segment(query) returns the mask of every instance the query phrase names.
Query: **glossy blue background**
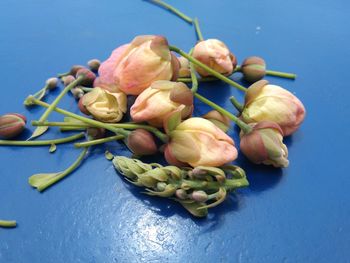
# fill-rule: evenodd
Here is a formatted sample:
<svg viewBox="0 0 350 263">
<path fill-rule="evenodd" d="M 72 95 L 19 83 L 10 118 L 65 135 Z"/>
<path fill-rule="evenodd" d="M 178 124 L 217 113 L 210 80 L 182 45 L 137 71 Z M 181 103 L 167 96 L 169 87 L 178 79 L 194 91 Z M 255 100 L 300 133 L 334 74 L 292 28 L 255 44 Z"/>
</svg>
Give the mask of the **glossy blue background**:
<svg viewBox="0 0 350 263">
<path fill-rule="evenodd" d="M 0 229 L 0 262 L 237 262 L 349 262 L 350 226 L 349 216 L 350 210 L 348 155 L 350 124 L 348 65 L 350 38 L 349 21 L 350 2 L 343 0 L 280 1 L 276 0 L 262 1 L 198 0 L 182 1 L 168 0 L 189 15 L 199 17 L 204 36 L 221 39 L 231 48 L 241 62 L 246 56 L 257 55 L 264 57 L 270 69 L 289 71 L 299 73 L 296 81 L 268 78 L 271 82 L 282 86 L 296 94 L 304 103 L 307 109 L 307 117 L 301 129 L 286 140 L 290 154 L 290 166 L 283 170 L 251 165 L 241 156 L 236 162 L 247 170 L 251 186 L 234 194 L 219 207 L 212 209 L 207 219 L 193 219 L 179 205 L 169 201 L 140 195 L 140 190 L 125 182 L 105 159 L 103 154 L 105 147 L 96 148 L 78 171 L 42 194 L 31 188 L 26 180 L 33 173 L 60 171 L 79 154 L 71 145 L 59 146 L 56 154 L 48 154 L 48 148 L 18 148 L 0 147 L 0 218 L 17 219 L 17 229 Z M 188 51 L 196 40 L 193 28 L 170 13 L 145 1 L 97 1 L 87 0 L 65 1 L 24 0 L 20 1 L 0 0 L 0 56 L 1 94 L 0 113 L 17 112 L 27 115 L 29 121 L 38 119 L 43 110 L 39 108 L 28 111 L 22 106 L 23 98 L 41 88 L 46 78 L 65 71 L 73 64 L 82 64 L 94 57 L 105 59 L 114 48 L 129 41 L 138 34 L 161 34 L 167 36 L 170 42 Z M 227 99 L 232 94 L 242 99 L 242 93 L 218 82 L 210 85 L 202 85 L 199 91 L 218 103 L 233 111 Z M 75 110 L 75 103 L 70 95 L 59 104 L 66 109 Z M 108 144 L 113 153 L 127 153 L 122 145 Z M 57 130 L 52 129 L 44 138 L 62 136 Z M 205 113 L 208 108 L 197 102 L 197 114 Z M 53 114 L 50 120 L 61 120 L 61 116 Z M 230 132 L 237 141 L 237 129 Z"/>
</svg>

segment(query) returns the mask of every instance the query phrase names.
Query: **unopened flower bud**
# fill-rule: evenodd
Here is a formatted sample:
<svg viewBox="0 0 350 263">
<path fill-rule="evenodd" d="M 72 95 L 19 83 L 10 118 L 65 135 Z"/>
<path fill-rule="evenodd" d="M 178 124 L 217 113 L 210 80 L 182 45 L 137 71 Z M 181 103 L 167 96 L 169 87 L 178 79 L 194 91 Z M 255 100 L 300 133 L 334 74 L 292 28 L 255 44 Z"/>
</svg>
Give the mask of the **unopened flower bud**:
<svg viewBox="0 0 350 263">
<path fill-rule="evenodd" d="M 127 145 L 130 150 L 135 154 L 140 155 L 151 155 L 156 153 L 157 151 L 157 146 L 154 140 L 154 138 L 152 134 L 146 130 L 142 129 L 136 129 L 130 133 L 127 139 Z"/>
<path fill-rule="evenodd" d="M 244 60 L 241 66 L 241 71 L 243 74 L 244 79 L 249 82 L 255 82 L 262 79 L 266 74 L 266 65 L 265 61 L 262 58 L 254 56 L 253 57 L 249 57 Z"/>
<path fill-rule="evenodd" d="M 83 86 L 92 87 L 94 81 L 96 77 L 96 75 L 90 70 L 86 68 L 82 68 L 78 70 L 75 76 L 77 78 L 82 75 L 84 75 L 84 78 L 80 84 Z"/>
<path fill-rule="evenodd" d="M 80 98 L 84 96 L 84 92 L 80 87 L 76 87 L 70 90 L 70 91 L 75 99 L 79 100 Z"/>
<path fill-rule="evenodd" d="M 89 136 L 95 139 L 99 139 L 104 137 L 105 135 L 105 130 L 104 128 L 90 127 L 88 129 L 87 127 L 87 132 L 88 136 Z"/>
<path fill-rule="evenodd" d="M 219 128 L 225 132 L 229 129 L 230 125 L 230 119 L 226 116 L 215 110 L 213 110 L 204 115 L 202 117 L 210 121 L 216 125 Z"/>
<path fill-rule="evenodd" d="M 182 57 L 178 57 L 178 60 L 180 64 L 179 75 L 180 78 L 190 77 L 191 75 L 190 69 L 189 62 L 186 58 Z"/>
<path fill-rule="evenodd" d="M 157 190 L 160 191 L 164 191 L 166 188 L 167 184 L 163 182 L 158 182 L 157 185 Z"/>
<path fill-rule="evenodd" d="M 75 79 L 75 77 L 71 75 L 66 75 L 68 76 L 64 76 L 62 79 L 63 83 L 65 87 L 72 83 Z"/>
<path fill-rule="evenodd" d="M 84 66 L 80 65 L 73 65 L 71 69 L 70 70 L 69 74 L 75 76 L 78 71 L 79 70 L 85 68 Z"/>
<path fill-rule="evenodd" d="M 204 202 L 208 200 L 208 196 L 204 191 L 200 190 L 198 191 L 193 191 L 191 195 L 191 199 L 192 199 L 198 202 Z"/>
<path fill-rule="evenodd" d="M 182 200 L 184 200 L 188 198 L 188 196 L 187 192 L 183 189 L 177 189 L 175 193 L 176 197 Z"/>
<path fill-rule="evenodd" d="M 83 98 L 82 96 L 79 100 L 78 105 L 79 110 L 84 114 L 88 115 L 92 115 L 90 113 L 86 108 L 83 103 Z"/>
<path fill-rule="evenodd" d="M 8 139 L 12 138 L 18 135 L 24 130 L 26 122 L 26 120 L 25 116 L 15 113 L 11 113 L 0 116 L 0 137 L 2 137 Z"/>
<path fill-rule="evenodd" d="M 93 60 L 89 60 L 88 63 L 87 63 L 91 71 L 97 72 L 99 68 L 101 63 L 100 60 L 96 59 L 91 59 Z"/>
<path fill-rule="evenodd" d="M 54 77 L 52 78 L 47 79 L 46 84 L 48 89 L 51 90 L 52 90 L 56 88 L 58 84 L 58 78 Z"/>
</svg>

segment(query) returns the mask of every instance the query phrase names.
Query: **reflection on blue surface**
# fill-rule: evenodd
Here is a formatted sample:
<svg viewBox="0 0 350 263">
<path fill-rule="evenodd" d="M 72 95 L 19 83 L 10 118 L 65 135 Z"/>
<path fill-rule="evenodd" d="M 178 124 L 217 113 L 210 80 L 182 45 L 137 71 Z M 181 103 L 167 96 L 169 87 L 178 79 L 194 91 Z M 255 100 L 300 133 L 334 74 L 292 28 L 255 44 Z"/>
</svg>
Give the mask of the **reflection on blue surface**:
<svg viewBox="0 0 350 263">
<path fill-rule="evenodd" d="M 59 145 L 55 154 L 49 154 L 48 148 L 18 148 L 0 147 L 0 218 L 17 219 L 18 228 L 10 230 L 0 229 L 0 262 L 243 262 L 349 262 L 350 226 L 348 218 L 350 212 L 348 162 L 346 151 L 349 146 L 347 139 L 350 133 L 349 104 L 350 91 L 348 87 L 346 58 L 350 56 L 349 44 L 350 34 L 347 28 L 350 3 L 343 1 L 307 1 L 296 3 L 292 1 L 228 1 L 180 1 L 168 0 L 189 15 L 199 17 L 204 37 L 216 37 L 224 41 L 241 61 L 247 56 L 258 55 L 266 58 L 268 68 L 298 73 L 298 80 L 292 81 L 269 77 L 268 80 L 293 92 L 304 102 L 307 110 L 306 120 L 301 129 L 285 141 L 289 148 L 290 167 L 282 170 L 264 166 L 252 165 L 241 155 L 236 162 L 247 171 L 251 187 L 235 192 L 221 205 L 211 210 L 207 219 L 194 219 L 178 204 L 172 201 L 143 195 L 140 189 L 126 182 L 103 156 L 106 147 L 116 154 L 130 154 L 123 145 L 113 143 L 93 149 L 89 157 L 77 171 L 55 186 L 40 194 L 27 184 L 28 177 L 34 173 L 60 171 L 76 157 L 77 151 L 70 145 Z M 17 112 L 26 115 L 29 122 L 38 118 L 44 109 L 36 108 L 29 111 L 22 107 L 23 98 L 40 88 L 48 77 L 67 70 L 72 64 L 82 64 L 94 57 L 105 59 L 116 46 L 127 43 L 137 34 L 159 34 L 167 36 L 169 42 L 187 50 L 196 42 L 193 28 L 164 10 L 142 1 L 72 1 L 17 1 L 1 0 L 0 5 L 0 70 L 2 87 L 0 113 Z M 220 82 L 201 84 L 199 92 L 235 113 L 228 99 L 233 94 L 242 102 L 244 94 Z M 76 111 L 76 103 L 70 95 L 59 104 L 63 108 Z M 195 114 L 202 115 L 210 109 L 196 101 Z M 43 139 L 63 136 L 57 129 L 50 129 Z M 231 129 L 230 134 L 238 144 L 237 129 Z M 49 120 L 61 120 L 62 116 L 53 113 Z M 239 81 L 241 76 L 237 74 L 234 79 Z M 52 101 L 53 96 L 49 96 L 46 101 Z"/>
</svg>

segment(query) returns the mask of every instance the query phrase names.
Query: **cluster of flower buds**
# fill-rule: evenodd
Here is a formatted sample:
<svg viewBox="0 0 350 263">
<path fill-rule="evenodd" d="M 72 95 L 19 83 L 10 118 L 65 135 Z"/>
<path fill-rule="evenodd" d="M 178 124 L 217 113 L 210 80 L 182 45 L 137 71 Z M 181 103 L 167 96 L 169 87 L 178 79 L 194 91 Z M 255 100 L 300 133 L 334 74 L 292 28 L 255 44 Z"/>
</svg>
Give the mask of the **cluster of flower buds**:
<svg viewBox="0 0 350 263">
<path fill-rule="evenodd" d="M 137 186 L 144 187 L 149 195 L 174 199 L 193 215 L 197 217 L 205 217 L 208 213 L 208 209 L 216 206 L 224 201 L 228 193 L 240 188 L 248 186 L 249 184 L 246 178 L 244 170 L 239 167 L 232 165 L 224 166 L 219 168 L 215 167 L 199 166 L 193 169 L 189 168 L 181 169 L 175 166 L 163 166 L 159 164 L 146 164 L 137 159 L 132 159 L 122 156 L 114 156 L 113 161 L 114 167 L 132 183 Z"/>
</svg>

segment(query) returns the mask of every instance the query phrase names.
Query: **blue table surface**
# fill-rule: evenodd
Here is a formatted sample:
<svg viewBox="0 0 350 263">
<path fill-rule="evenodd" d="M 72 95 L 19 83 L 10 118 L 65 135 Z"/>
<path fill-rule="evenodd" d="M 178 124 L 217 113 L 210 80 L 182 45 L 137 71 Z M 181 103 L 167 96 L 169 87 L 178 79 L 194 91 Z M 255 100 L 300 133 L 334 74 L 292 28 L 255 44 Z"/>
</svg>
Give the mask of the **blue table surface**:
<svg viewBox="0 0 350 263">
<path fill-rule="evenodd" d="M 306 106 L 307 116 L 300 130 L 285 140 L 289 148 L 290 167 L 282 170 L 249 164 L 243 156 L 234 162 L 246 169 L 251 184 L 249 188 L 240 190 L 233 194 L 220 206 L 211 210 L 207 219 L 194 219 L 177 204 L 169 200 L 148 197 L 140 193 L 141 189 L 132 186 L 116 173 L 110 162 L 106 161 L 103 152 L 107 146 L 116 154 L 129 154 L 121 144 L 111 143 L 94 149 L 84 163 L 75 173 L 42 194 L 28 185 L 27 178 L 34 173 L 61 171 L 80 153 L 70 145 L 59 146 L 55 154 L 50 154 L 47 148 L 30 148 L 0 147 L 0 218 L 17 219 L 18 227 L 14 229 L 0 229 L 0 262 L 30 263 L 37 262 L 350 262 L 350 240 L 349 149 L 350 119 L 348 74 L 350 51 L 349 11 L 350 2 L 342 0 L 278 1 L 237 1 L 223 0 L 182 1 L 168 0 L 191 17 L 199 17 L 204 37 L 222 39 L 237 56 L 240 63 L 246 56 L 257 55 L 264 57 L 270 69 L 295 72 L 299 75 L 296 81 L 267 77 L 268 80 L 289 90 L 298 96 Z M 27 0 L 18 1 L 0 0 L 0 70 L 1 92 L 0 113 L 15 112 L 25 114 L 29 121 L 38 119 L 44 109 L 35 108 L 28 111 L 22 105 L 23 99 L 40 88 L 48 77 L 67 70 L 74 64 L 83 64 L 93 58 L 106 59 L 114 48 L 130 41 L 138 34 L 158 34 L 167 36 L 170 43 L 188 51 L 196 41 L 193 27 L 163 9 L 141 0 L 128 1 L 92 0 L 61 1 Z M 243 99 L 242 93 L 220 82 L 200 85 L 200 92 L 221 105 L 233 111 L 228 99 L 231 94 Z M 76 112 L 76 104 L 72 96 L 66 96 L 59 106 Z M 204 114 L 209 108 L 196 101 L 196 115 Z M 62 136 L 58 129 L 52 129 L 42 138 L 50 138 Z M 237 129 L 233 128 L 230 133 L 238 144 Z M 53 113 L 49 120 L 61 120 L 62 116 Z M 58 91 L 46 99 L 51 102 Z M 233 78 L 240 81 L 241 75 L 237 74 Z M 31 126 L 22 138 L 30 134 Z"/>
</svg>

